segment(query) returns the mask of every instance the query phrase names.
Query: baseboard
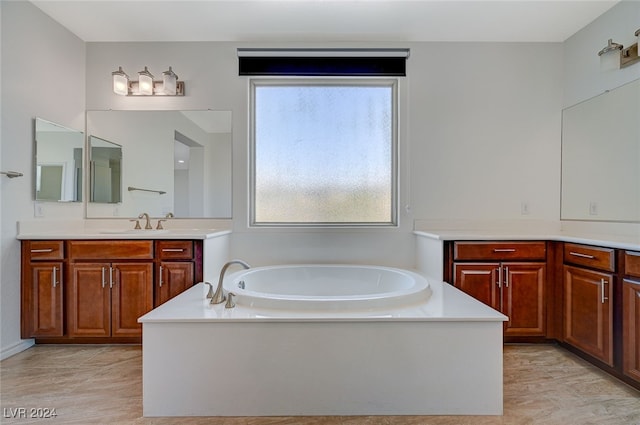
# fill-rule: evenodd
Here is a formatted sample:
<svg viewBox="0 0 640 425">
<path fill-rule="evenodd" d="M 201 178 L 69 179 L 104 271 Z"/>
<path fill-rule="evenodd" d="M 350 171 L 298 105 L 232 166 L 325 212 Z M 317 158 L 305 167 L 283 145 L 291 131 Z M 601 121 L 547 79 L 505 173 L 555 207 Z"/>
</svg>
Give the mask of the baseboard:
<svg viewBox="0 0 640 425">
<path fill-rule="evenodd" d="M 3 348 L 0 351 L 0 360 L 3 360 L 21 352 L 29 348 L 35 344 L 35 339 L 25 339 L 27 340 L 22 340 L 8 347 Z"/>
</svg>

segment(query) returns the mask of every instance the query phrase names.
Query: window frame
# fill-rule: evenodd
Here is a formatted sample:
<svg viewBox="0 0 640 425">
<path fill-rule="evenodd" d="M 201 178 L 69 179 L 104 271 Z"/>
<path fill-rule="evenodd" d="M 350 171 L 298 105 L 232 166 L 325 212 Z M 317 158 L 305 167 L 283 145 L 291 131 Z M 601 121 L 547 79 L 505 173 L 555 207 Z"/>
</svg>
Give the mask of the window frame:
<svg viewBox="0 0 640 425">
<path fill-rule="evenodd" d="M 253 228 L 364 228 L 368 227 L 379 228 L 398 228 L 399 206 L 399 96 L 399 79 L 394 77 L 311 77 L 299 78 L 291 77 L 249 78 L 249 154 L 248 227 Z M 391 88 L 392 105 L 391 134 L 391 177 L 390 186 L 391 192 L 390 221 L 379 222 L 256 222 L 256 133 L 255 129 L 256 117 L 256 87 L 293 86 L 323 86 L 362 86 L 387 87 Z"/>
</svg>

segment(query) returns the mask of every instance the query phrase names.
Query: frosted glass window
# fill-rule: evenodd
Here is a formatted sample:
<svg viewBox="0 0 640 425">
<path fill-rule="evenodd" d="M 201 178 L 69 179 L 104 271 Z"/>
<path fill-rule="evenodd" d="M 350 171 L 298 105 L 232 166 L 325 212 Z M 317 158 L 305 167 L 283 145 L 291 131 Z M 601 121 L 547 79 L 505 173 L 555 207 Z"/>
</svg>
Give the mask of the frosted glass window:
<svg viewBox="0 0 640 425">
<path fill-rule="evenodd" d="M 252 81 L 252 162 L 251 219 L 253 225 L 361 225 L 394 225 L 396 221 L 396 80 L 325 81 L 315 82 L 273 80 L 266 82 Z"/>
</svg>

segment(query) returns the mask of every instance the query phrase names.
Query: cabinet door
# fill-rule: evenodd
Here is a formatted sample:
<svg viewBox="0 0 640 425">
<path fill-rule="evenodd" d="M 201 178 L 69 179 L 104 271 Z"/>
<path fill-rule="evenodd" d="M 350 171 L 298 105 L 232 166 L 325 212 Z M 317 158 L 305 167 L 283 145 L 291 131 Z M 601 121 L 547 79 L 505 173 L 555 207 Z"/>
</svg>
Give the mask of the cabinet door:
<svg viewBox="0 0 640 425">
<path fill-rule="evenodd" d="M 636 380 L 640 381 L 640 281 L 636 280 L 624 280 L 623 285 L 623 370 L 624 374 Z"/>
<path fill-rule="evenodd" d="M 544 287 L 546 267 L 544 263 L 503 263 L 504 276 L 502 288 L 502 312 L 510 318 L 505 324 L 505 335 L 520 336 L 545 336 L 545 302 Z"/>
<path fill-rule="evenodd" d="M 110 335 L 111 310 L 110 287 L 112 276 L 109 263 L 82 263 L 70 265 L 70 282 L 68 282 L 67 310 L 68 332 L 70 337 L 105 337 Z"/>
<path fill-rule="evenodd" d="M 593 271 L 576 267 L 564 266 L 565 304 L 564 312 L 565 318 L 565 341 L 613 367 L 612 320 L 612 314 L 611 303 L 613 278 L 612 274 Z"/>
<path fill-rule="evenodd" d="M 454 266 L 454 286 L 473 297 L 495 309 L 500 309 L 500 290 L 498 278 L 499 263 L 456 263 Z"/>
<path fill-rule="evenodd" d="M 112 300 L 112 336 L 142 336 L 142 326 L 136 321 L 139 317 L 145 314 L 153 308 L 153 266 L 151 262 L 142 262 L 140 263 L 113 263 L 114 277 L 114 283 L 111 296 Z"/>
<path fill-rule="evenodd" d="M 193 262 L 168 262 L 161 262 L 159 266 L 156 293 L 156 306 L 163 303 L 194 285 L 194 266 Z"/>
<path fill-rule="evenodd" d="M 38 263 L 32 263 L 30 267 L 30 324 L 28 334 L 22 336 L 26 337 L 62 336 L 64 332 L 63 325 L 63 299 L 62 272 L 63 262 L 40 262 Z"/>
</svg>

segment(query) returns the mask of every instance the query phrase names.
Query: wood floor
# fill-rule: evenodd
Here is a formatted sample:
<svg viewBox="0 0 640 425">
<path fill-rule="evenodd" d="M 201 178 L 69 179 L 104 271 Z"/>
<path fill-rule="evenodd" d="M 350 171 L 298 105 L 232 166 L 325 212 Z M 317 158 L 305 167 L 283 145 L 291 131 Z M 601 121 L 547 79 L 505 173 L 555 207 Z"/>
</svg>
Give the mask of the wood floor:
<svg viewBox="0 0 640 425">
<path fill-rule="evenodd" d="M 0 392 L 2 413 L 0 424 L 178 424 L 182 425 L 211 424 L 237 425 L 306 424 L 320 425 L 335 424 L 387 424 L 391 425 L 436 424 L 504 424 L 531 425 L 535 424 L 564 425 L 575 424 L 640 425 L 640 392 L 609 376 L 563 349 L 552 345 L 506 345 L 504 351 L 504 416 L 393 416 L 226 418 L 142 418 L 142 359 L 140 346 L 66 346 L 40 345 L 0 362 Z M 29 419 L 30 413 L 47 413 L 30 409 L 55 409 L 57 416 L 51 419 Z M 25 408 L 26 418 L 22 417 L 20 408 Z"/>
</svg>

